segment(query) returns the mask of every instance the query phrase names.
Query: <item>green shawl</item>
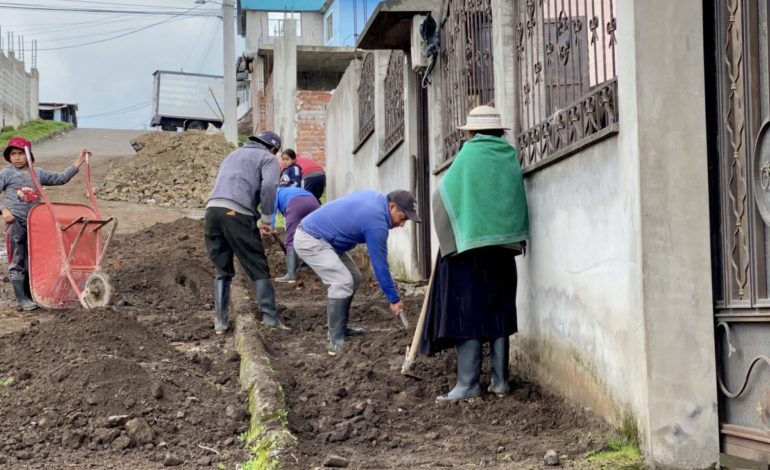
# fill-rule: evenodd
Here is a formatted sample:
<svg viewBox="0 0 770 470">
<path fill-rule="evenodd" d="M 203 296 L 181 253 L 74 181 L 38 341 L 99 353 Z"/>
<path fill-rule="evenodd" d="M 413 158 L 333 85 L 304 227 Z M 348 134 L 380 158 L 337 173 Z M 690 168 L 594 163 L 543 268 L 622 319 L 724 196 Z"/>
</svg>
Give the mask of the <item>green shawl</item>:
<svg viewBox="0 0 770 470">
<path fill-rule="evenodd" d="M 439 190 L 451 223 L 459 253 L 479 247 L 510 244 L 527 239 L 529 229 L 528 210 L 523 178 L 515 149 L 503 138 L 477 134 L 465 143 L 440 182 Z"/>
</svg>

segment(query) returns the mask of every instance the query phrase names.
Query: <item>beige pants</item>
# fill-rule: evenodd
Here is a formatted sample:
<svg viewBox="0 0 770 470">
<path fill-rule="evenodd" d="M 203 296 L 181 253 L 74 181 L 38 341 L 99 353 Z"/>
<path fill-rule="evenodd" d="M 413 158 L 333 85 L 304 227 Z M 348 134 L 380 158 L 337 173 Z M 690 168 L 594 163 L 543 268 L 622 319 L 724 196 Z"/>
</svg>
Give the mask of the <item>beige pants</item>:
<svg viewBox="0 0 770 470">
<path fill-rule="evenodd" d="M 300 226 L 295 233 L 294 248 L 298 256 L 315 271 L 324 284 L 328 286 L 328 299 L 341 299 L 351 297 L 360 285 L 362 281 L 362 275 L 352 258 L 346 253 L 338 254 L 330 244 L 325 241 L 316 238 L 306 233 Z"/>
</svg>

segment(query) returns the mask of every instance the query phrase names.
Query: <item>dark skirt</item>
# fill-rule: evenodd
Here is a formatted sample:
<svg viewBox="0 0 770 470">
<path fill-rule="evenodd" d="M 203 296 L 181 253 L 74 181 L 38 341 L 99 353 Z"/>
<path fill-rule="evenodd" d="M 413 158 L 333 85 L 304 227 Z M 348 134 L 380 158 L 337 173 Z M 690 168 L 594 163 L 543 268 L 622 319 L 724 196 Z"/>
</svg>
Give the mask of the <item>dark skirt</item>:
<svg viewBox="0 0 770 470">
<path fill-rule="evenodd" d="M 420 347 L 421 354 L 432 355 L 444 349 L 453 347 L 460 341 L 468 339 L 487 341 L 513 334 L 517 331 L 517 315 L 516 304 L 517 274 L 514 250 L 495 246 L 475 249 L 448 257 L 439 257 L 434 275 Z"/>
<path fill-rule="evenodd" d="M 319 202 L 320 202 L 326 186 L 326 178 L 325 174 L 316 174 L 318 175 L 304 177 L 303 184 L 304 189 L 314 195 Z"/>
</svg>

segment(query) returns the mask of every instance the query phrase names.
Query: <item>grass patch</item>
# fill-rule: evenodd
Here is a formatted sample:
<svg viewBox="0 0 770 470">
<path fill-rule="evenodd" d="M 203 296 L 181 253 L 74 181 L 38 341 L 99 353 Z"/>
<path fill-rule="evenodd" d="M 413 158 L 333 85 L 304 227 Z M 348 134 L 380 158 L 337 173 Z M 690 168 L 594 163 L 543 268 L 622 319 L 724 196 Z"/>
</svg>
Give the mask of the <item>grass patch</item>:
<svg viewBox="0 0 770 470">
<path fill-rule="evenodd" d="M 610 469 L 625 469 L 640 470 L 644 468 L 642 456 L 638 447 L 623 439 L 608 438 L 608 449 L 597 452 L 588 457 L 587 461 L 591 464 L 592 468 Z"/>
<path fill-rule="evenodd" d="M 25 138 L 34 143 L 44 140 L 52 135 L 72 127 L 72 125 L 68 123 L 38 119 L 25 124 L 16 130 L 9 126 L 3 127 L 0 131 L 0 147 L 4 148 L 10 138 L 15 136 Z"/>
<path fill-rule="evenodd" d="M 7 377 L 9 378 L 0 379 L 0 387 L 6 387 L 12 385 L 15 381 L 16 380 L 12 377 Z"/>
</svg>

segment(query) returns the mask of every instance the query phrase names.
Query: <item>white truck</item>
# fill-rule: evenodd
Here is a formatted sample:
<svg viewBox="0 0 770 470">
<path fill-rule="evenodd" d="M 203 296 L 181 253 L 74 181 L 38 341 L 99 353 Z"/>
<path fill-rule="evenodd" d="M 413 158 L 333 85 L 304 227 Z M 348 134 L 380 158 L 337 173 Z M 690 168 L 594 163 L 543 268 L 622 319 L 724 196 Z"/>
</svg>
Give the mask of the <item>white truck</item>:
<svg viewBox="0 0 770 470">
<path fill-rule="evenodd" d="M 205 130 L 210 123 L 220 129 L 223 123 L 224 89 L 223 76 L 159 70 L 153 73 L 153 113 L 150 125 L 169 131 L 175 131 L 179 128 Z"/>
</svg>

